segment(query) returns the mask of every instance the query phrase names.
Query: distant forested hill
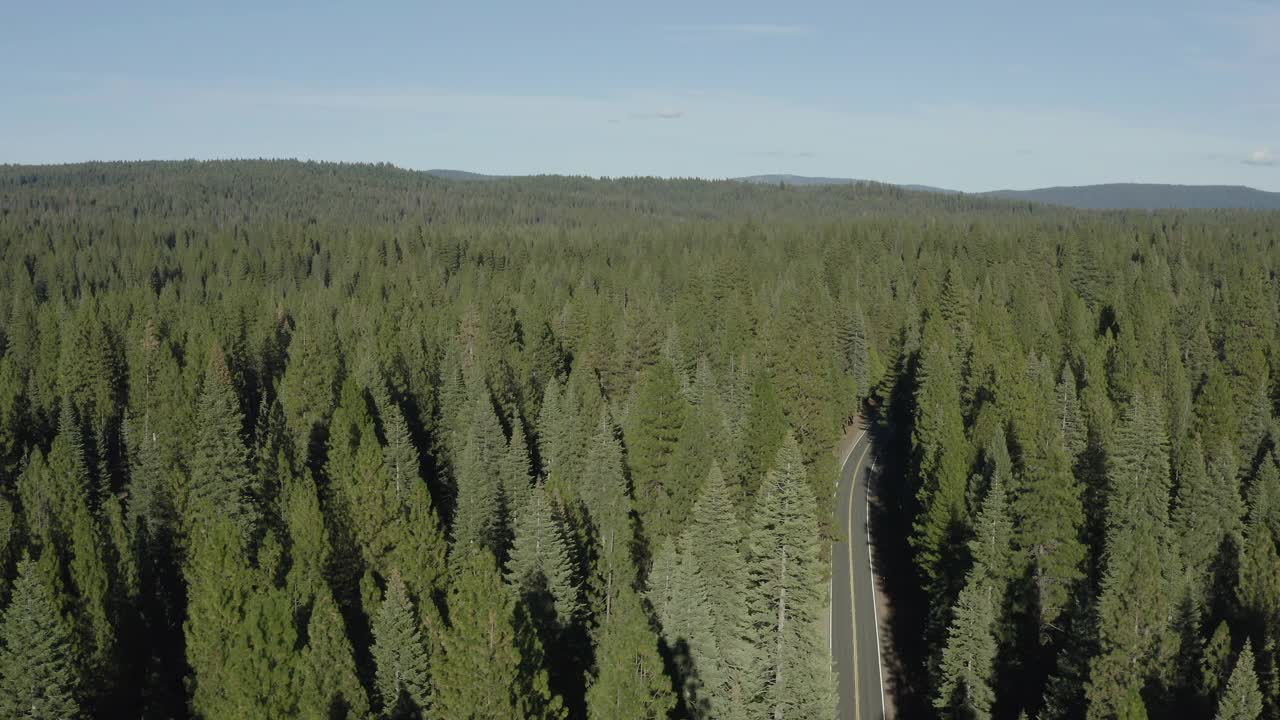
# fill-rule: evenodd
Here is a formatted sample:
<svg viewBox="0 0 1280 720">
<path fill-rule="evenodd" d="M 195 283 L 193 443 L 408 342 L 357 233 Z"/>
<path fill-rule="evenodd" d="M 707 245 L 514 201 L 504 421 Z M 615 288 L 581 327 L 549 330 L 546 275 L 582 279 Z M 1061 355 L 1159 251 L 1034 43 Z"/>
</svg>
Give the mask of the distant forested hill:
<svg viewBox="0 0 1280 720">
<path fill-rule="evenodd" d="M 1263 191 L 1243 186 L 1215 186 L 1118 183 L 1070 187 L 1056 187 L 1026 190 L 999 190 L 971 194 L 983 197 L 995 197 L 1085 209 L 1239 209 L 1280 210 L 1280 193 Z M 743 177 L 736 180 L 749 183 L 796 186 L 844 185 L 869 182 L 855 179 L 772 174 Z M 907 190 L 951 194 L 957 191 L 925 185 L 909 184 L 900 186 Z"/>
<path fill-rule="evenodd" d="M 739 181 L 756 184 L 815 185 L 832 185 L 851 184 L 868 181 L 848 178 L 817 177 L 786 174 L 766 174 L 734 178 Z"/>
<path fill-rule="evenodd" d="M 458 170 L 444 169 L 433 169 L 425 171 L 426 174 L 446 179 L 465 181 L 484 181 L 501 179 L 506 176 L 484 174 Z"/>
<path fill-rule="evenodd" d="M 901 717 L 1250 717 L 1280 714 L 1280 473 L 1276 408 L 1280 406 L 1280 213 L 1233 211 L 1088 212 L 1018 200 L 912 191 L 876 182 L 805 187 L 725 181 L 535 177 L 466 181 L 387 166 L 265 161 L 0 166 L 0 717 L 279 718 L 832 718 L 834 681 L 824 633 L 838 444 L 850 419 L 865 413 L 877 442 L 876 564 L 893 607 L 892 697 Z"/>
<path fill-rule="evenodd" d="M 1242 186 L 1200 186 L 1153 184 L 1103 184 L 1074 187 L 1056 187 L 1022 191 L 1006 190 L 992 191 L 984 195 L 1091 209 L 1247 209 L 1280 210 L 1280 193 L 1268 192 Z"/>
</svg>

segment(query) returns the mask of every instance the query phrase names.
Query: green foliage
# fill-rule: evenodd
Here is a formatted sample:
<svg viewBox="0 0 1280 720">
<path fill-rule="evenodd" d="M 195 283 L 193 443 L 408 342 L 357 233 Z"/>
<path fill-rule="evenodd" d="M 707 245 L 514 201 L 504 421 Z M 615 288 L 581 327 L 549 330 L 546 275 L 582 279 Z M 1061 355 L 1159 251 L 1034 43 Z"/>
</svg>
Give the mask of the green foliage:
<svg viewBox="0 0 1280 720">
<path fill-rule="evenodd" d="M 504 528 L 502 512 L 502 465 L 508 444 L 496 417 L 488 392 L 478 388 L 471 395 L 469 420 L 455 467 L 457 490 L 457 505 L 452 528 L 454 546 L 460 548 L 485 548 L 495 553 L 504 547 Z"/>
<path fill-rule="evenodd" d="M 210 354 L 197 409 L 197 436 L 192 458 L 189 487 L 185 500 L 187 533 L 216 516 L 223 516 L 230 519 L 246 537 L 254 530 L 258 515 L 252 492 L 249 453 L 243 438 L 243 416 L 226 358 L 221 349 L 215 346 Z"/>
<path fill-rule="evenodd" d="M 824 572 L 819 556 L 814 500 L 797 443 L 790 434 L 784 440 L 755 505 L 747 540 L 749 583 L 747 595 L 753 637 L 757 637 L 755 661 L 755 685 L 750 696 L 761 714 L 804 717 L 828 716 L 833 712 L 834 678 L 822 641 L 820 623 L 826 602 L 821 583 Z"/>
<path fill-rule="evenodd" d="M 926 323 L 916 404 L 919 413 L 914 426 L 913 445 L 918 458 L 919 491 L 917 497 L 922 509 L 915 526 L 912 541 L 921 571 L 929 582 L 946 585 L 946 579 L 952 576 L 957 552 L 970 530 L 965 500 L 969 468 L 972 454 L 964 434 L 958 383 L 940 322 L 931 320 Z"/>
<path fill-rule="evenodd" d="M 781 444 L 786 431 L 785 420 L 780 402 L 767 373 L 758 372 L 753 382 L 745 419 L 741 452 L 743 456 L 740 464 L 735 491 L 735 503 L 741 508 L 749 508 Z"/>
<path fill-rule="evenodd" d="M 80 716 L 79 693 L 82 684 L 72 635 L 52 589 L 36 563 L 24 557 L 18 564 L 14 587 L 0 627 L 0 714 L 6 717 L 36 720 L 58 720 Z"/>
<path fill-rule="evenodd" d="M 373 619 L 372 628 L 374 641 L 371 650 L 376 667 L 375 685 L 383 718 L 420 718 L 432 708 L 432 691 L 430 659 L 420 634 L 418 620 L 403 580 L 398 572 L 393 571 L 388 579 L 386 593 Z"/>
<path fill-rule="evenodd" d="M 184 623 L 187 662 L 192 672 L 189 678 L 192 707 L 200 716 L 211 718 L 231 718 L 243 711 L 237 675 L 231 655 L 241 627 L 249 597 L 253 591 L 252 571 L 248 566 L 241 529 L 232 517 L 215 513 L 193 533 L 187 567 L 185 573 L 188 583 L 188 614 Z"/>
<path fill-rule="evenodd" d="M 660 720 L 667 717 L 675 704 L 675 699 L 658 650 L 658 639 L 651 629 L 638 595 L 631 588 L 622 588 L 596 633 L 596 671 L 587 692 L 588 717 L 592 720 Z"/>
<path fill-rule="evenodd" d="M 1225 621 L 1220 622 L 1206 646 L 1201 659 L 1201 665 L 1200 690 L 1205 697 L 1215 697 L 1227 679 L 1230 667 L 1231 639 L 1230 631 Z"/>
<path fill-rule="evenodd" d="M 661 360 L 640 379 L 637 401 L 627 424 L 627 458 L 635 493 L 636 509 L 645 532 L 652 537 L 666 537 L 677 530 L 679 520 L 688 506 L 680 504 L 688 499 L 686 469 L 678 465 L 677 451 L 685 429 L 688 407 L 679 392 L 679 387 L 669 362 Z"/>
<path fill-rule="evenodd" d="M 1085 517 L 1079 482 L 1072 474 L 1061 434 L 1040 424 L 1029 430 L 1029 437 L 1020 438 L 1023 449 L 1020 478 L 1016 485 L 1012 503 L 1015 529 L 1015 543 L 1033 578 L 1033 594 L 1038 611 L 1041 633 L 1054 626 L 1067 603 L 1073 584 L 1081 579 L 1087 548 L 1080 539 Z"/>
<path fill-rule="evenodd" d="M 1243 505 L 1240 498 L 1237 482 L 1230 469 L 1235 463 L 1216 460 L 1207 467 L 1197 435 L 1182 444 L 1176 475 L 1177 486 L 1171 518 L 1171 534 L 1178 542 L 1189 594 L 1198 607 L 1206 607 L 1213 595 L 1213 575 L 1220 570 L 1220 560 L 1226 548 L 1239 545 L 1242 532 Z"/>
<path fill-rule="evenodd" d="M 732 496 L 718 467 L 713 465 L 704 484 L 702 493 L 692 510 L 690 523 L 683 539 L 687 549 L 685 561 L 690 567 L 689 576 L 703 589 L 710 618 L 708 625 L 711 638 L 707 655 L 714 655 L 714 663 L 704 659 L 700 664 L 706 705 L 710 707 L 709 716 L 719 718 L 743 718 L 748 716 L 748 698 L 751 691 L 752 645 L 755 640 L 750 634 L 750 620 L 746 604 L 742 602 L 742 592 L 747 586 L 747 569 L 743 553 L 742 535 L 735 517 Z"/>
<path fill-rule="evenodd" d="M 539 485 L 527 491 L 528 497 L 515 516 L 513 544 L 507 564 L 506 577 L 534 618 L 553 627 L 563 627 L 575 624 L 581 612 L 581 586 L 562 524 L 551 504 L 545 488 Z"/>
<path fill-rule="evenodd" d="M 1256 674 L 1254 654 L 1250 642 L 1246 640 L 1245 644 L 1238 657 L 1219 704 L 1215 720 L 1258 720 L 1263 711 L 1263 699 Z"/>
<path fill-rule="evenodd" d="M 531 476 L 531 461 L 523 424 L 518 417 L 513 420 L 511 432 L 506 451 L 502 457 L 502 495 L 503 515 L 510 525 L 519 514 L 529 499 Z M 516 532 L 513 526 L 511 532 Z"/>
<path fill-rule="evenodd" d="M 1169 620 L 1174 614 L 1173 600 L 1180 567 L 1169 524 L 1170 484 L 1168 443 L 1158 407 L 1145 395 L 1136 396 L 1119 429 L 1111 457 L 1110 488 L 1106 519 L 1107 537 L 1104 572 L 1099 607 L 1101 653 L 1092 664 L 1089 689 L 1090 717 L 1106 718 L 1122 712 L 1130 696 L 1143 690 L 1144 680 L 1159 672 L 1162 663 L 1168 662 L 1171 642 Z"/>
<path fill-rule="evenodd" d="M 830 716 L 821 620 L 835 471 L 831 448 L 858 409 L 868 410 L 881 473 L 873 510 L 899 660 L 900 716 L 964 713 L 1061 718 L 1097 715 L 1208 718 L 1223 695 L 1232 663 L 1230 634 L 1251 639 L 1264 712 L 1274 714 L 1280 663 L 1280 474 L 1274 461 L 1279 247 L 1271 241 L 1277 216 L 1261 212 L 1089 213 L 967 195 L 921 194 L 878 184 L 799 188 L 688 180 L 537 177 L 464 184 L 387 166 L 259 161 L 0 166 L 0 602 L 18 595 L 23 552 L 33 556 L 64 630 L 77 707 L 85 716 L 367 717 L 379 671 L 379 614 L 400 606 L 399 635 L 419 635 L 432 718 L 442 692 L 458 715 L 481 689 L 502 716 L 556 714 L 554 693 L 573 718 Z M 775 560 L 789 551 L 787 632 L 777 633 Z M 492 611 L 504 642 L 486 656 L 476 638 L 478 609 Z M 1006 490 L 1009 531 L 984 532 L 998 486 Z M 491 567 L 461 572 L 478 547 Z M 448 587 L 446 557 L 461 573 Z"/>
<path fill-rule="evenodd" d="M 577 491 L 587 512 L 591 529 L 593 561 L 590 577 L 593 595 L 593 609 L 597 615 L 609 615 L 613 603 L 624 587 L 633 587 L 637 571 L 632 560 L 636 536 L 632 514 L 632 505 L 624 475 L 621 446 L 607 420 L 602 419 L 586 461 L 583 482 Z"/>
<path fill-rule="evenodd" d="M 974 562 L 956 602 L 941 659 L 942 678 L 933 706 L 947 717 L 972 718 L 990 718 L 995 700 L 993 677 L 999 644 L 998 625 L 1005 598 L 1005 579 L 1010 558 L 1012 524 L 1008 516 L 1006 496 L 1002 478 L 998 472 L 993 477 L 975 524 L 975 536 L 969 545 Z"/>
<path fill-rule="evenodd" d="M 369 703 L 365 689 L 360 683 L 352 653 L 351 644 L 346 635 L 343 620 L 330 593 L 326 591 L 317 595 L 307 623 L 307 645 L 300 660 L 298 715 L 304 717 L 357 720 L 369 716 Z"/>
<path fill-rule="evenodd" d="M 532 718 L 557 718 L 563 714 L 561 698 L 551 695 L 541 646 L 522 607 L 504 587 L 492 556 L 487 551 L 474 549 L 460 553 L 455 560 L 448 597 L 449 625 L 442 639 L 444 656 L 435 675 L 437 691 L 433 713 L 445 719 L 509 717 Z"/>
</svg>

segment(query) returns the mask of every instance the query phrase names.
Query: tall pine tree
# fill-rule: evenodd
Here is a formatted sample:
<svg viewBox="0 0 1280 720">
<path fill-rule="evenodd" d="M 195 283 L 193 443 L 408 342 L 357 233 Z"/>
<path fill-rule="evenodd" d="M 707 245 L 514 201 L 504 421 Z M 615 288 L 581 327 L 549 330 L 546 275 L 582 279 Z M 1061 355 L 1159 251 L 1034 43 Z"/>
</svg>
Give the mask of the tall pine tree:
<svg viewBox="0 0 1280 720">
<path fill-rule="evenodd" d="M 74 652 L 74 641 L 66 621 L 62 616 L 54 591 L 36 563 L 27 557 L 18 562 L 16 581 L 0 627 L 0 713 L 3 717 L 57 720 L 79 717 L 80 711 L 78 700 L 81 678 Z"/>
<path fill-rule="evenodd" d="M 665 673 L 662 658 L 658 651 L 658 639 L 652 630 L 638 594 L 630 587 L 619 588 L 608 614 L 604 616 L 595 634 L 596 666 L 587 694 L 588 719 L 593 720 L 660 720 L 667 718 L 675 703 L 670 680 Z"/>
<path fill-rule="evenodd" d="M 995 698 L 993 677 L 999 644 L 998 631 L 1004 605 L 1006 568 L 1010 564 L 1012 528 L 1002 479 L 998 473 L 993 476 L 976 523 L 975 537 L 969 544 L 974 563 L 956 602 L 941 659 L 941 681 L 934 699 L 934 707 L 947 718 L 990 718 Z"/>
<path fill-rule="evenodd" d="M 1255 661 L 1251 644 L 1247 639 L 1238 657 L 1219 704 L 1215 720 L 1258 720 L 1263 711 L 1263 699 L 1254 665 Z"/>
<path fill-rule="evenodd" d="M 502 584 L 493 556 L 484 549 L 470 549 L 453 556 L 453 574 L 448 596 L 449 624 L 443 635 L 444 656 L 434 675 L 438 691 L 433 712 L 444 720 L 454 720 L 505 717 L 536 718 L 556 718 L 562 715 L 562 701 L 550 692 L 541 645 L 524 611 Z"/>
<path fill-rule="evenodd" d="M 372 622 L 374 640 L 371 651 L 376 667 L 375 685 L 383 717 L 396 719 L 425 717 L 432 708 L 430 659 L 420 634 L 417 617 L 404 582 L 398 571 L 392 571 L 388 580 L 385 596 L 378 608 Z"/>
<path fill-rule="evenodd" d="M 822 649 L 821 622 L 826 600 L 822 589 L 824 572 L 819 553 L 815 501 L 795 439 L 788 434 L 779 451 L 773 467 L 756 502 L 748 539 L 749 586 L 747 596 L 751 614 L 752 634 L 756 637 L 755 686 L 752 696 L 760 714 L 776 719 L 832 716 L 834 699 L 834 679 L 826 649 Z"/>
<path fill-rule="evenodd" d="M 1088 691 L 1090 718 L 1109 718 L 1121 712 L 1168 659 L 1171 652 L 1170 619 L 1174 613 L 1174 599 L 1179 563 L 1169 524 L 1170 484 L 1168 442 L 1159 408 L 1145 393 L 1138 393 L 1120 426 L 1111 459 L 1106 517 L 1105 567 L 1099 604 L 1100 655 L 1093 660 Z"/>
</svg>

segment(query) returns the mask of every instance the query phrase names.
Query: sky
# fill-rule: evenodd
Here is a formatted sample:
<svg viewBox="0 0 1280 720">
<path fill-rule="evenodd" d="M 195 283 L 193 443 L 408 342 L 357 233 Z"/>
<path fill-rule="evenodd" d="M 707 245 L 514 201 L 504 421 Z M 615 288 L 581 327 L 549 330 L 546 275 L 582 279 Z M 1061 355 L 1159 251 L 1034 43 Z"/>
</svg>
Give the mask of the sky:
<svg viewBox="0 0 1280 720">
<path fill-rule="evenodd" d="M 1240 184 L 1280 192 L 1280 0 L 929 2 L 696 0 L 487 2 L 483 0 L 396 2 L 22 2 L 11 0 L 0 15 L 0 163 L 56 163 L 92 160 L 269 157 L 391 163 L 413 169 L 448 168 L 498 174 L 639 175 L 717 177 L 785 173 L 925 184 L 969 191 L 1114 182 Z"/>
</svg>

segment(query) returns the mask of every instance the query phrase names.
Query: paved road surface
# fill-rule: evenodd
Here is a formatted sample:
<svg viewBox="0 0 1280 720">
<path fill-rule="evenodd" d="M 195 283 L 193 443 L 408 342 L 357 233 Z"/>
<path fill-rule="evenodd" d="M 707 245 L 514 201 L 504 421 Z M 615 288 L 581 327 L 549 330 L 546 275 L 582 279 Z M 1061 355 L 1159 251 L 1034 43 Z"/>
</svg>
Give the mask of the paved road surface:
<svg viewBox="0 0 1280 720">
<path fill-rule="evenodd" d="M 848 540 L 833 544 L 831 650 L 838 681 L 837 717 L 841 720 L 881 720 L 885 717 L 873 576 L 869 558 L 867 475 L 873 463 L 870 437 L 863 433 L 845 460 L 837 489 L 836 520 L 840 533 Z"/>
</svg>

